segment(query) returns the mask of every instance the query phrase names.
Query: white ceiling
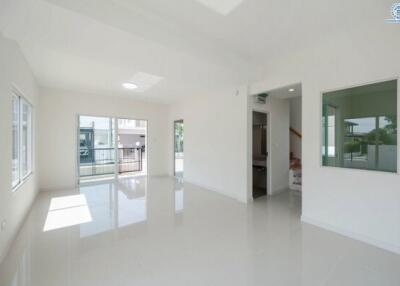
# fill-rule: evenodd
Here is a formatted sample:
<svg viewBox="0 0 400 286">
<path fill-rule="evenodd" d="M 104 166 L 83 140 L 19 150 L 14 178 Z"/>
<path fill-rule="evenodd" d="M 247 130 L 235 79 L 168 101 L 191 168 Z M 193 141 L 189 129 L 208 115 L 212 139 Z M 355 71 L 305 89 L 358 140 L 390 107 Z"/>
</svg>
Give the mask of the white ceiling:
<svg viewBox="0 0 400 286">
<path fill-rule="evenodd" d="M 302 87 L 301 83 L 295 83 L 297 84 L 292 84 L 287 86 L 272 90 L 265 92 L 270 96 L 275 98 L 284 99 L 288 99 L 290 98 L 302 96 Z"/>
<path fill-rule="evenodd" d="M 136 98 L 166 102 L 185 96 L 197 95 L 210 89 L 242 84 L 265 77 L 263 71 L 267 69 L 269 61 L 297 49 L 305 48 L 314 42 L 344 32 L 348 34 L 364 31 L 374 21 L 382 21 L 388 15 L 391 1 L 361 0 L 346 1 L 298 0 L 126 0 L 0 0 L 0 31 L 6 36 L 18 42 L 39 83 L 47 87 L 95 93 L 130 96 Z M 157 83 L 145 89 L 130 91 L 121 89 L 122 82 L 134 80 L 137 75 L 143 73 L 154 79 L 160 79 Z"/>
</svg>

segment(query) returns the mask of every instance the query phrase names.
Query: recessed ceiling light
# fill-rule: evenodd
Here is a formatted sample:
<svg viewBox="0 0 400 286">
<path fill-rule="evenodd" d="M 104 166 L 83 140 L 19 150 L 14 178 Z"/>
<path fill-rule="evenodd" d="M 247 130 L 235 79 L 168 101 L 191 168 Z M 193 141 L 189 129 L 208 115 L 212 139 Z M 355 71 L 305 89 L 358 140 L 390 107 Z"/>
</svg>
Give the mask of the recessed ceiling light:
<svg viewBox="0 0 400 286">
<path fill-rule="evenodd" d="M 132 77 L 128 78 L 126 82 L 122 83 L 122 86 L 127 89 L 132 90 L 136 93 L 141 93 L 146 91 L 151 88 L 157 84 L 163 79 L 162 77 L 142 72 L 135 72 Z"/>
<path fill-rule="evenodd" d="M 292 92 L 296 91 L 295 90 L 294 88 L 291 88 L 287 91 Z"/>
<path fill-rule="evenodd" d="M 130 82 L 125 82 L 127 83 L 123 83 L 122 85 L 124 88 L 132 90 L 137 88 L 139 87 L 135 84 Z"/>
</svg>

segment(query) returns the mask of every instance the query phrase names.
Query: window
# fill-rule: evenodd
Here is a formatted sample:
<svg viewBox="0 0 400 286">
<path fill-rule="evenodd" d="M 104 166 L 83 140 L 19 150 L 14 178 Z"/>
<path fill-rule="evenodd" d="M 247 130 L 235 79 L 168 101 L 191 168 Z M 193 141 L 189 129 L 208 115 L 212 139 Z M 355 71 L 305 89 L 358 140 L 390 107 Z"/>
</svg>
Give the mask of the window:
<svg viewBox="0 0 400 286">
<path fill-rule="evenodd" d="M 12 186 L 15 187 L 19 182 L 19 170 L 20 172 L 19 165 L 20 167 L 19 155 L 20 151 L 19 150 L 19 130 L 20 132 L 19 123 L 19 118 L 20 120 L 19 111 L 19 97 L 13 95 L 12 104 L 12 138 L 13 142 L 12 147 Z"/>
<path fill-rule="evenodd" d="M 12 187 L 14 188 L 17 186 L 32 173 L 32 106 L 22 97 L 14 94 L 12 100 Z"/>
<path fill-rule="evenodd" d="M 22 171 L 22 177 L 24 178 L 29 175 L 32 171 L 32 121 L 32 108 L 25 100 L 21 99 L 21 112 L 22 110 L 21 119 L 21 149 Z"/>
<path fill-rule="evenodd" d="M 373 84 L 341 90 L 323 93 L 323 105 L 322 128 L 323 132 L 322 145 L 322 158 L 323 166 L 363 169 L 391 172 L 397 172 L 397 80 L 392 80 L 379 83 Z"/>
</svg>

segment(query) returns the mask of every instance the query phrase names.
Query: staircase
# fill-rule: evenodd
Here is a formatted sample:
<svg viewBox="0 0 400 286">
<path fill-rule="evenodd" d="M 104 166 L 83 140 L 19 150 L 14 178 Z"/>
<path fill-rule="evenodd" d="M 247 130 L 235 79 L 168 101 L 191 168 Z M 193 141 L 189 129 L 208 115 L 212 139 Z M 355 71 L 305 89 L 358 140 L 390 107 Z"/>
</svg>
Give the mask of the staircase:
<svg viewBox="0 0 400 286">
<path fill-rule="evenodd" d="M 300 159 L 295 157 L 293 153 L 294 152 L 290 152 L 290 160 L 289 181 L 289 187 L 292 191 L 293 190 L 301 191 L 302 181 L 302 172 L 301 161 Z M 292 134 L 299 138 L 300 141 L 302 139 L 302 135 L 298 131 L 291 127 L 288 129 L 290 130 L 290 134 Z"/>
</svg>

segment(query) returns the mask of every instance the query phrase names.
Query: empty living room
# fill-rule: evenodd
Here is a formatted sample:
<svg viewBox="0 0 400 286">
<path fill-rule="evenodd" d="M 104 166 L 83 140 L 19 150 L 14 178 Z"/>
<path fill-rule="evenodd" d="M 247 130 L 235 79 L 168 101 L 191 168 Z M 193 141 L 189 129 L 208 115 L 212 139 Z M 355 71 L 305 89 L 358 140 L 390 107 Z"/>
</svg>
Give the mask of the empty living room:
<svg viewBox="0 0 400 286">
<path fill-rule="evenodd" d="M 0 0 L 0 286 L 157 286 L 161 285 L 298 286 L 400 286 L 400 134 L 397 127 L 400 122 L 400 3 L 395 0 L 301 1 L 249 0 Z"/>
</svg>

